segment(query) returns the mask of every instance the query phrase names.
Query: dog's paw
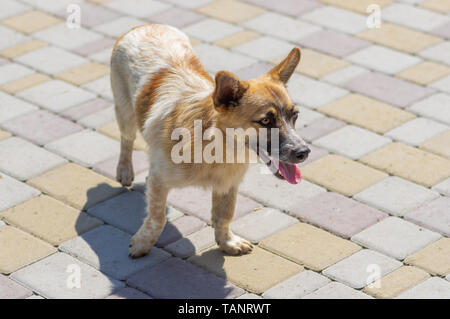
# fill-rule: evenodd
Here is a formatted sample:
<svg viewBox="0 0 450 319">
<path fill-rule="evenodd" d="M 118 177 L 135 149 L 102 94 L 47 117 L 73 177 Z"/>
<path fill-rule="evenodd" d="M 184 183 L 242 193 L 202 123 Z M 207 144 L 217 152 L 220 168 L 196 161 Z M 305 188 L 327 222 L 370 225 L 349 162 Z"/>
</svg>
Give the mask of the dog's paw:
<svg viewBox="0 0 450 319">
<path fill-rule="evenodd" d="M 117 167 L 117 171 L 116 180 L 122 184 L 124 186 L 130 186 L 132 183 L 134 179 L 134 173 L 133 168 L 131 163 L 127 163 L 119 162 L 118 166 Z"/>
<path fill-rule="evenodd" d="M 147 255 L 150 251 L 152 249 L 153 245 L 152 241 L 147 239 L 143 237 L 140 237 L 135 235 L 131 238 L 129 248 L 129 256 L 133 258 L 138 258 Z"/>
<path fill-rule="evenodd" d="M 252 251 L 253 247 L 251 243 L 235 235 L 233 235 L 230 239 L 223 241 L 219 242 L 219 246 L 222 250 L 228 254 L 233 255 L 241 255 L 250 253 Z"/>
</svg>

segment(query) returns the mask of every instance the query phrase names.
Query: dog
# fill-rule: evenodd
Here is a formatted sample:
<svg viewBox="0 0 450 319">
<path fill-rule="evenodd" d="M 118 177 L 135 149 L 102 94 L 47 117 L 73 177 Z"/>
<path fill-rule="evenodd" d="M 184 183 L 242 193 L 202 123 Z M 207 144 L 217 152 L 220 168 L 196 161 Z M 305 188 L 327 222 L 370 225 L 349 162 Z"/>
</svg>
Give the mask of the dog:
<svg viewBox="0 0 450 319">
<path fill-rule="evenodd" d="M 254 151 L 270 165 L 275 167 L 275 175 L 292 183 L 297 183 L 302 178 L 297 164 L 304 161 L 310 152 L 306 144 L 294 130 L 299 111 L 292 101 L 286 88 L 286 84 L 298 65 L 301 54 L 299 48 L 294 48 L 284 60 L 267 73 L 255 79 L 243 81 L 233 73 L 221 71 L 212 78 L 202 65 L 193 50 L 188 37 L 176 28 L 165 25 L 151 24 L 137 27 L 120 37 L 114 46 L 111 61 L 111 83 L 115 104 L 116 117 L 121 134 L 119 162 L 117 168 L 117 179 L 123 186 L 131 186 L 134 176 L 132 162 L 133 143 L 139 130 L 147 143 L 150 163 L 147 185 L 148 216 L 130 242 L 129 255 L 134 258 L 148 254 L 160 235 L 166 223 L 166 199 L 170 189 L 194 185 L 212 189 L 212 222 L 216 241 L 221 250 L 232 255 L 247 254 L 253 249 L 250 243 L 232 233 L 229 226 L 233 218 L 238 188 L 249 166 L 249 162 L 218 163 L 192 162 L 175 163 L 171 158 L 173 148 L 178 142 L 172 138 L 172 132 L 181 126 L 195 135 L 194 122 L 201 121 L 201 132 L 213 128 L 225 133 L 228 128 L 241 129 L 253 128 L 257 131 L 279 129 L 277 155 L 272 154 L 269 146 L 275 144 L 268 132 L 265 137 L 268 141 L 266 147 L 251 148 L 248 142 L 245 149 Z M 193 154 L 197 137 L 184 145 L 184 149 Z M 230 152 L 227 143 L 223 156 Z"/>
</svg>

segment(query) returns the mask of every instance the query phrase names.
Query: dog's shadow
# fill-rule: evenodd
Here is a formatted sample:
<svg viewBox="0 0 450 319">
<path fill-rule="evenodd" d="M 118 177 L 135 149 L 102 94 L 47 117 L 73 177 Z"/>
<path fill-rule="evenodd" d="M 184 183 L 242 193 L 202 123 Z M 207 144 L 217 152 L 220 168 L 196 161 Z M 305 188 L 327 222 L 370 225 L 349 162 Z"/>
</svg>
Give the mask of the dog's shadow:
<svg viewBox="0 0 450 319">
<path fill-rule="evenodd" d="M 149 295 L 154 298 L 174 298 L 178 299 L 201 298 L 226 298 L 235 295 L 235 289 L 225 280 L 226 274 L 221 266 L 224 262 L 223 256 L 215 261 L 215 275 L 205 271 L 186 260 L 172 255 L 166 250 L 168 245 L 183 238 L 183 250 L 192 254 L 197 250 L 189 239 L 183 236 L 169 219 L 174 217 L 170 208 L 166 210 L 168 215 L 168 220 L 162 234 L 149 255 L 135 259 L 129 258 L 129 241 L 142 224 L 147 215 L 144 185 L 140 185 L 135 189 L 115 188 L 103 182 L 88 190 L 86 203 L 75 227 L 79 236 L 61 245 L 60 249 L 91 265 L 109 277 L 111 285 L 111 294 L 119 298 L 143 298 Z M 88 224 L 92 225 L 92 216 L 105 222 L 101 225 L 89 230 Z M 117 194 L 121 189 L 122 193 L 99 202 L 98 197 L 108 197 L 108 194 Z"/>
</svg>

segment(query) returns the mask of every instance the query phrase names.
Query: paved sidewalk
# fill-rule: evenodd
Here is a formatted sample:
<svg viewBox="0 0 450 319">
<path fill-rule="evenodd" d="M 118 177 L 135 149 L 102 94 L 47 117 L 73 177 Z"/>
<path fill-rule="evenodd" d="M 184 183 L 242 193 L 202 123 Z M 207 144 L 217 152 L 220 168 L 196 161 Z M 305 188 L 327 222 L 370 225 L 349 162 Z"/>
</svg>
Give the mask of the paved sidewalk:
<svg viewBox="0 0 450 319">
<path fill-rule="evenodd" d="M 0 298 L 438 298 L 450 298 L 450 1 L 444 0 L 56 0 L 1 0 L 0 9 Z M 148 165 L 143 138 L 136 140 L 134 162 L 136 182 L 132 189 L 122 188 L 115 180 L 120 135 L 115 120 L 109 80 L 109 60 L 115 39 L 134 26 L 149 23 L 168 23 L 188 34 L 201 61 L 212 74 L 225 68 L 246 79 L 262 74 L 297 45 L 302 49 L 302 60 L 288 87 L 301 112 L 297 130 L 312 146 L 311 159 L 301 168 L 304 180 L 296 187 L 252 168 L 241 186 L 233 228 L 234 232 L 256 244 L 252 254 L 239 257 L 226 256 L 216 248 L 210 223 L 210 193 L 193 188 L 172 191 L 168 200 L 168 225 L 149 256 L 136 260 L 128 259 L 128 242 L 145 216 L 144 182 Z M 366 8 L 373 3 L 381 5 L 382 28 L 368 28 Z M 66 20 L 75 2 L 81 9 L 81 28 L 69 29 Z"/>
</svg>

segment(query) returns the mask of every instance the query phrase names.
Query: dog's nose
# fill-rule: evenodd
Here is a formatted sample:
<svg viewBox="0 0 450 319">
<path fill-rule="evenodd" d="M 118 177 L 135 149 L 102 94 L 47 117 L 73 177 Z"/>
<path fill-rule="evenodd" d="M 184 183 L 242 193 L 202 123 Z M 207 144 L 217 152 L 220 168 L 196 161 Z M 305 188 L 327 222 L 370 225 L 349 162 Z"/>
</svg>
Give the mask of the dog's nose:
<svg viewBox="0 0 450 319">
<path fill-rule="evenodd" d="M 308 147 L 304 146 L 302 146 L 294 151 L 294 154 L 297 159 L 302 161 L 306 159 L 308 156 L 310 152 L 310 149 Z"/>
</svg>

